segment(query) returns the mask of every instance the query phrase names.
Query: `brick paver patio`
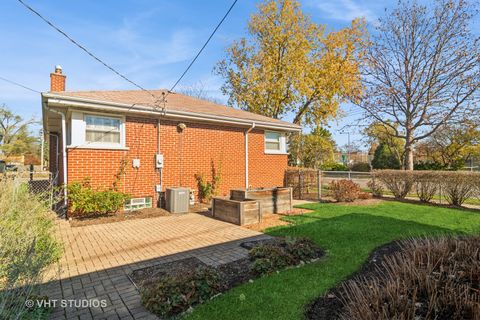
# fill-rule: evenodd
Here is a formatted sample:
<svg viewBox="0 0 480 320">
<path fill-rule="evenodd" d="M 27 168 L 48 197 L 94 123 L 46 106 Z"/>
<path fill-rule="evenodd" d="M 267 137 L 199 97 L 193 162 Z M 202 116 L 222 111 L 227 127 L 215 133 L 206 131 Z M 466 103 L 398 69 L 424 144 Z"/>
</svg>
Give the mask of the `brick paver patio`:
<svg viewBox="0 0 480 320">
<path fill-rule="evenodd" d="M 45 284 L 42 293 L 56 300 L 63 299 L 64 303 L 70 304 L 69 300 L 100 301 L 107 301 L 106 307 L 56 307 L 52 315 L 52 319 L 157 319 L 141 306 L 139 293 L 128 276 L 133 270 L 188 257 L 196 257 L 205 263 L 211 265 L 217 265 L 233 261 L 246 256 L 247 251 L 238 245 L 244 241 L 268 237 L 260 233 L 193 213 L 188 214 L 127 221 L 106 224 L 76 227 L 71 227 L 67 221 L 58 221 L 59 233 L 64 244 L 64 253 L 54 280 Z"/>
</svg>

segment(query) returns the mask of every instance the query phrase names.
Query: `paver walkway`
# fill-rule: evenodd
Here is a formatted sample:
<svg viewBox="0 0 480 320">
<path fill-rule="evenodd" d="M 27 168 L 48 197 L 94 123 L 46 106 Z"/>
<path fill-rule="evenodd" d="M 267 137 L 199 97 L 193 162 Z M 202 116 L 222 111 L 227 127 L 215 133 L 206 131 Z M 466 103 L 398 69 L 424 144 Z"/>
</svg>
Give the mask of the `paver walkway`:
<svg viewBox="0 0 480 320">
<path fill-rule="evenodd" d="M 78 307 L 74 306 L 64 308 L 56 307 L 52 315 L 52 319 L 156 319 L 141 305 L 139 293 L 128 276 L 133 270 L 193 256 L 210 265 L 217 265 L 233 261 L 246 256 L 248 251 L 238 246 L 241 242 L 269 237 L 260 233 L 193 213 L 187 214 L 77 227 L 71 227 L 67 221 L 58 221 L 60 235 L 64 245 L 64 253 L 56 273 L 56 279 L 44 285 L 42 293 L 58 301 L 63 298 L 63 304 L 79 303 L 90 304 Z M 100 300 L 107 305 L 98 307 Z"/>
</svg>

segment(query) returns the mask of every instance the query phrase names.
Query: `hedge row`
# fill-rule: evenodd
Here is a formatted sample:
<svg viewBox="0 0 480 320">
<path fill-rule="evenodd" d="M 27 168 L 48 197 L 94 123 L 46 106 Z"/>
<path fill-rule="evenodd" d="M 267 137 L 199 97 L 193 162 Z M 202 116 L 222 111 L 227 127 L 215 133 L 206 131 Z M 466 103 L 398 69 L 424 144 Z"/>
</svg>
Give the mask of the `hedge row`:
<svg viewBox="0 0 480 320">
<path fill-rule="evenodd" d="M 430 202 L 436 194 L 442 194 L 450 205 L 461 206 L 467 199 L 480 194 L 480 173 L 474 172 L 450 171 L 413 171 L 391 170 L 379 170 L 372 173 L 372 181 L 369 186 L 374 186 L 377 195 L 382 187 L 387 189 L 397 198 L 402 199 L 412 192 L 416 192 L 420 200 L 424 202 Z"/>
</svg>

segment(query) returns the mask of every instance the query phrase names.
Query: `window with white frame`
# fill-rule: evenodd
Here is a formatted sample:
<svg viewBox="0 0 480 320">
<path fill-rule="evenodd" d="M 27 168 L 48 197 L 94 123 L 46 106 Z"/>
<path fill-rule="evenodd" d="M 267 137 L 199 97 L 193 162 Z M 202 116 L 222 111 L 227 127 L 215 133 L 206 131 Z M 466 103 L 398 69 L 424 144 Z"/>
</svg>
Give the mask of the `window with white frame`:
<svg viewBox="0 0 480 320">
<path fill-rule="evenodd" d="M 286 153 L 286 139 L 284 134 L 279 132 L 269 131 L 265 131 L 265 152 L 268 153 Z"/>
<path fill-rule="evenodd" d="M 96 115 L 85 115 L 86 132 L 85 139 L 86 143 L 93 143 L 115 145 L 121 145 L 121 119 L 119 118 Z"/>
</svg>

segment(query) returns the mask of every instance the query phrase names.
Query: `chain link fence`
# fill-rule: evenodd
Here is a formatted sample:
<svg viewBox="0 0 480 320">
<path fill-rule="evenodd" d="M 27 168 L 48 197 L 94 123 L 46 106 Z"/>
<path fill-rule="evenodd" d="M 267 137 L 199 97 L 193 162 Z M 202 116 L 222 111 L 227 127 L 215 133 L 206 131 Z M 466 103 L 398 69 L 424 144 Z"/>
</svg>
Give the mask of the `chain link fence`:
<svg viewBox="0 0 480 320">
<path fill-rule="evenodd" d="M 40 196 L 49 203 L 49 204 L 52 209 L 58 201 L 56 200 L 59 193 L 55 184 L 55 180 L 53 175 L 51 172 L 43 171 L 11 171 L 0 174 L 0 179 L 10 179 L 15 180 L 20 183 L 24 183 L 32 194 Z"/>
<path fill-rule="evenodd" d="M 329 183 L 334 180 L 342 180 L 344 179 L 351 180 L 359 185 L 364 190 L 368 189 L 367 183 L 371 180 L 371 172 L 339 171 L 326 171 L 301 168 L 303 169 L 290 169 L 285 172 L 285 186 L 292 188 L 294 199 L 319 201 L 326 197 L 330 197 Z"/>
</svg>

